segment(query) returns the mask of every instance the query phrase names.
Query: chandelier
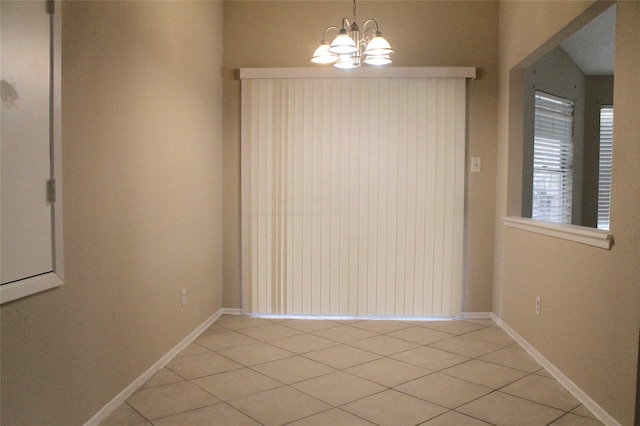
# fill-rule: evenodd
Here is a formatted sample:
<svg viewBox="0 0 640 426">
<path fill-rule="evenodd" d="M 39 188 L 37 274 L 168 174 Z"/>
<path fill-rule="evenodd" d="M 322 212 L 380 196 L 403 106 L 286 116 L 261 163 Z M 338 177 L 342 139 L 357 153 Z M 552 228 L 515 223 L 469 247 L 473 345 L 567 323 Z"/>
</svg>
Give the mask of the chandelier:
<svg viewBox="0 0 640 426">
<path fill-rule="evenodd" d="M 391 63 L 390 55 L 394 52 L 388 42 L 379 30 L 377 21 L 370 19 L 365 22 L 361 36 L 359 27 L 356 23 L 356 7 L 355 0 L 353 0 L 353 20 L 351 24 L 347 18 L 342 19 L 342 27 L 330 26 L 324 30 L 321 44 L 314 52 L 311 62 L 321 64 L 333 64 L 334 68 L 345 69 L 359 68 L 363 62 L 369 65 L 386 65 Z M 326 40 L 327 31 L 336 29 L 338 33 L 330 45 Z M 371 24 L 370 28 L 366 27 Z"/>
</svg>

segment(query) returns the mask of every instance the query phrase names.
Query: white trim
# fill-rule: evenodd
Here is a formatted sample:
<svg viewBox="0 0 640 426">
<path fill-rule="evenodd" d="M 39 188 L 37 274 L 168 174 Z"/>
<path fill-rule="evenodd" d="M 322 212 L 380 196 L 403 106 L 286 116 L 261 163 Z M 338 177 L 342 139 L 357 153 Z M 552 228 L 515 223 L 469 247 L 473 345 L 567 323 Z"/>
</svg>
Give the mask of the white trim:
<svg viewBox="0 0 640 426">
<path fill-rule="evenodd" d="M 55 1 L 54 7 L 55 11 L 53 18 L 54 25 L 53 34 L 54 42 L 53 61 L 53 109 L 52 128 L 53 148 L 52 152 L 53 160 L 53 177 L 56 183 L 55 186 L 56 199 L 53 205 L 53 239 L 54 273 L 59 281 L 61 286 L 64 282 L 64 260 L 63 237 L 63 187 L 62 164 L 62 144 L 61 95 L 62 91 L 61 80 L 61 74 L 62 70 L 61 63 L 61 33 L 62 23 L 61 21 L 62 1 Z"/>
<path fill-rule="evenodd" d="M 457 317 L 457 319 L 492 319 L 493 313 L 489 312 L 461 312 Z"/>
<path fill-rule="evenodd" d="M 6 303 L 44 291 L 62 286 L 64 282 L 63 239 L 63 213 L 62 202 L 63 198 L 62 163 L 61 101 L 61 1 L 55 1 L 55 12 L 53 19 L 53 49 L 51 53 L 53 57 L 52 72 L 52 93 L 53 97 L 52 104 L 52 176 L 55 180 L 56 200 L 53 204 L 52 220 L 53 236 L 53 271 L 48 273 L 10 283 L 0 286 L 0 304 Z"/>
<path fill-rule="evenodd" d="M 506 332 L 561 384 L 582 404 L 603 423 L 607 426 L 622 426 L 619 423 L 572 381 L 566 376 L 529 343 L 499 317 L 492 313 L 492 320 Z"/>
<path fill-rule="evenodd" d="M 41 292 L 61 286 L 63 282 L 59 276 L 53 272 L 2 285 L 0 288 L 0 304 L 2 304 Z"/>
<path fill-rule="evenodd" d="M 243 310 L 240 308 L 223 308 L 221 309 L 222 315 L 241 315 L 243 314 Z"/>
<path fill-rule="evenodd" d="M 333 68 L 323 67 L 325 68 L 240 68 L 239 79 L 262 79 L 277 78 L 281 79 L 288 78 L 294 79 L 299 78 L 384 78 L 465 78 L 476 79 L 476 67 L 418 67 L 358 68 L 347 72 Z"/>
<path fill-rule="evenodd" d="M 284 319 L 307 320 L 346 320 L 363 321 L 361 320 L 374 321 L 380 320 L 389 321 L 403 321 L 407 322 L 416 321 L 451 321 L 457 319 L 451 316 L 429 317 L 410 317 L 394 316 L 390 317 L 386 316 L 363 316 L 341 315 L 305 315 L 283 314 L 245 314 L 243 315 L 269 319 Z"/>
<path fill-rule="evenodd" d="M 503 217 L 502 220 L 504 226 L 548 236 L 600 248 L 610 250 L 613 244 L 613 235 L 611 232 L 583 226 L 553 223 L 549 222 L 534 220 L 529 218 L 515 217 Z"/>
<path fill-rule="evenodd" d="M 191 343 L 204 331 L 218 319 L 224 313 L 225 309 L 220 309 L 213 315 L 206 320 L 194 330 L 172 349 L 130 384 L 86 422 L 84 426 L 92 426 L 97 425 L 111 414 L 116 409 L 141 386 L 175 357 L 181 351 Z"/>
</svg>

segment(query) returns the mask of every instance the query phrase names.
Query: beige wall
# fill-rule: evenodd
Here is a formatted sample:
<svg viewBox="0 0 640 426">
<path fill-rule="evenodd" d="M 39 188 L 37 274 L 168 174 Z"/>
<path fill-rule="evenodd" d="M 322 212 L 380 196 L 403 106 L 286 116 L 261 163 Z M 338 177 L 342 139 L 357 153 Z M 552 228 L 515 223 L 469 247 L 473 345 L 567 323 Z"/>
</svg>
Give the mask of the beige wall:
<svg viewBox="0 0 640 426">
<path fill-rule="evenodd" d="M 65 2 L 62 6 L 63 43 L 62 90 L 65 282 L 61 288 L 2 305 L 2 425 L 82 424 L 187 335 L 221 307 L 221 236 L 222 2 L 112 2 Z M 180 307 L 180 288 L 188 289 L 188 305 Z"/>
<path fill-rule="evenodd" d="M 640 263 L 637 258 L 640 251 L 639 221 L 640 199 L 638 192 L 640 149 L 640 122 L 637 118 L 637 101 L 640 97 L 640 56 L 637 49 L 640 36 L 640 2 L 622 2 L 618 4 L 616 34 L 616 81 L 614 92 L 616 111 L 615 131 L 616 145 L 613 162 L 612 230 L 615 242 L 613 249 L 608 251 L 513 229 L 503 231 L 498 218 L 512 211 L 510 198 L 514 193 L 508 178 L 522 165 L 510 161 L 521 147 L 518 140 L 509 140 L 509 70 L 533 54 L 539 57 L 563 36 L 565 25 L 575 28 L 606 5 L 600 1 L 592 7 L 591 2 L 514 2 L 500 3 L 500 75 L 498 153 L 498 205 L 496 287 L 496 310 L 504 321 L 522 336 L 614 418 L 624 425 L 634 425 L 634 415 L 638 354 L 638 336 L 640 321 Z M 542 296 L 542 316 L 536 316 L 534 310 L 535 296 Z"/>
<path fill-rule="evenodd" d="M 477 66 L 479 79 L 469 82 L 467 161 L 472 156 L 482 156 L 482 173 L 467 174 L 466 207 L 466 257 L 463 310 L 489 312 L 492 308 L 493 254 L 493 227 L 496 155 L 495 151 L 497 83 L 497 6 L 496 2 L 460 2 L 358 1 L 358 22 L 362 24 L 368 18 L 377 18 L 381 30 L 395 49 L 394 66 Z M 225 226 L 223 247 L 224 307 L 241 308 L 240 257 L 240 106 L 239 81 L 234 79 L 234 70 L 243 67 L 312 67 L 309 59 L 327 26 L 340 24 L 342 17 L 351 17 L 351 8 L 348 2 L 314 1 L 227 1 L 224 10 L 224 118 L 224 220 Z"/>
</svg>

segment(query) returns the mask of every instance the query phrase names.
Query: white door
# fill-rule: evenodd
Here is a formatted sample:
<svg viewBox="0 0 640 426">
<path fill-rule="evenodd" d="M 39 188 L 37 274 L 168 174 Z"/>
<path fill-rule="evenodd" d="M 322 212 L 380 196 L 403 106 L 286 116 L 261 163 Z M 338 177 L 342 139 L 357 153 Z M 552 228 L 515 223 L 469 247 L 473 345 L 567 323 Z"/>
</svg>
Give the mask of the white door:
<svg viewBox="0 0 640 426">
<path fill-rule="evenodd" d="M 3 285 L 53 271 L 52 225 L 52 207 L 47 198 L 47 182 L 51 176 L 51 99 L 51 17 L 48 13 L 46 1 L 4 1 L 0 2 L 1 27 L 1 202 L 0 206 L 1 232 L 1 281 Z"/>
</svg>

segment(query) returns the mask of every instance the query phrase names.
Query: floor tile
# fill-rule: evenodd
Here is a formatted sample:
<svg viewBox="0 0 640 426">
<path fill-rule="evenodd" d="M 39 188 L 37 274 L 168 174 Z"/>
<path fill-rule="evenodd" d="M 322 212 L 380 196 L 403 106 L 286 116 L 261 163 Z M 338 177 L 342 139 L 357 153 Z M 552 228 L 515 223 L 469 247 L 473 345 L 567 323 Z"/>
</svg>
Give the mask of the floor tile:
<svg viewBox="0 0 640 426">
<path fill-rule="evenodd" d="M 239 364 L 215 353 L 207 353 L 192 356 L 174 359 L 167 364 L 166 368 L 187 379 L 192 379 L 235 369 L 243 367 Z"/>
<path fill-rule="evenodd" d="M 292 385 L 291 386 L 315 398 L 335 406 L 339 406 L 385 390 L 385 387 L 361 378 L 342 372 L 337 372 L 305 381 Z"/>
<path fill-rule="evenodd" d="M 383 358 L 366 363 L 358 365 L 344 371 L 388 387 L 393 387 L 402 384 L 431 373 L 431 370 L 429 370 L 389 358 Z"/>
<path fill-rule="evenodd" d="M 298 330 L 275 323 L 268 323 L 270 324 L 261 325 L 253 327 L 241 329 L 239 332 L 255 339 L 267 342 L 271 340 L 279 339 L 302 333 Z"/>
<path fill-rule="evenodd" d="M 253 316 L 243 315 L 223 315 L 213 324 L 220 326 L 233 330 L 239 330 L 244 328 L 253 327 L 261 325 L 270 324 L 269 320 Z"/>
<path fill-rule="evenodd" d="M 152 387 L 166 384 L 173 383 L 184 380 L 182 377 L 167 369 L 168 368 L 163 368 L 157 372 L 141 386 L 143 387 Z"/>
<path fill-rule="evenodd" d="M 225 426 L 229 425 L 238 426 L 259 426 L 259 424 L 250 418 L 224 403 L 218 404 L 174 415 L 153 421 L 154 426 Z"/>
<path fill-rule="evenodd" d="M 566 411 L 570 411 L 578 407 L 580 404 L 575 397 L 558 382 L 554 379 L 534 375 L 530 375 L 507 386 L 501 389 L 502 392 L 506 393 Z"/>
<path fill-rule="evenodd" d="M 210 352 L 209 350 L 201 346 L 194 342 L 190 344 L 176 355 L 176 358 L 200 354 Z"/>
<path fill-rule="evenodd" d="M 499 327 L 489 320 L 423 321 L 300 319 L 224 315 L 152 377 L 101 424 L 106 425 L 255 425 L 426 425 L 430 426 L 543 425 L 601 425 L 599 421 Z"/>
<path fill-rule="evenodd" d="M 215 332 L 228 331 L 229 329 L 218 324 L 219 323 L 215 323 L 211 325 L 205 330 L 204 330 L 202 334 L 205 334 Z"/>
<path fill-rule="evenodd" d="M 278 323 L 285 322 L 291 320 L 291 318 L 285 317 L 278 317 L 270 316 L 266 317 L 264 316 L 260 318 L 263 318 L 267 320 L 271 323 Z"/>
<path fill-rule="evenodd" d="M 146 423 L 146 419 L 130 406 L 126 403 L 123 403 L 115 410 L 105 419 L 101 423 L 100 421 L 100 426 L 133 426 Z"/>
<path fill-rule="evenodd" d="M 286 426 L 375 426 L 374 424 L 339 409 L 333 409 L 293 422 Z"/>
<path fill-rule="evenodd" d="M 267 377 L 248 368 L 244 368 L 227 372 L 192 380 L 192 383 L 210 393 L 220 400 L 224 401 L 283 386 L 281 383 Z"/>
<path fill-rule="evenodd" d="M 495 344 L 465 337 L 466 336 L 458 336 L 450 339 L 443 340 L 429 345 L 431 347 L 443 350 L 465 356 L 472 357 L 478 357 L 502 348 L 502 346 Z"/>
<path fill-rule="evenodd" d="M 380 335 L 353 342 L 348 345 L 381 355 L 386 356 L 401 352 L 418 347 L 418 344 L 404 340 L 384 335 Z"/>
<path fill-rule="evenodd" d="M 551 378 L 555 379 L 553 375 L 549 372 L 543 368 L 535 372 L 535 374 L 544 377 Z"/>
<path fill-rule="evenodd" d="M 468 338 L 471 338 L 499 345 L 506 346 L 512 345 L 515 341 L 503 330 L 497 326 L 491 326 L 475 331 L 463 335 Z"/>
<path fill-rule="evenodd" d="M 450 411 L 446 413 L 437 417 L 426 422 L 421 424 L 420 426 L 491 426 L 490 424 L 482 421 L 462 414 L 454 411 Z"/>
<path fill-rule="evenodd" d="M 422 345 L 426 345 L 450 338 L 454 336 L 453 334 L 443 332 L 427 328 L 427 327 L 415 326 L 389 333 L 388 336 L 394 337 L 413 342 Z"/>
<path fill-rule="evenodd" d="M 436 404 L 452 409 L 460 406 L 491 392 L 491 388 L 475 384 L 439 373 L 434 373 L 429 375 L 396 387 L 395 389 L 399 391 Z"/>
<path fill-rule="evenodd" d="M 465 319 L 466 322 L 469 322 L 485 326 L 492 326 L 496 325 L 494 321 L 492 319 L 488 318 L 476 318 L 472 319 Z"/>
<path fill-rule="evenodd" d="M 576 415 L 571 413 L 567 413 L 566 415 L 557 420 L 550 424 L 550 426 L 599 426 L 604 425 L 600 421 L 593 419 Z"/>
<path fill-rule="evenodd" d="M 341 343 L 347 343 L 375 336 L 377 334 L 351 325 L 343 325 L 333 328 L 321 330 L 312 333 L 315 335 L 331 340 Z"/>
<path fill-rule="evenodd" d="M 583 405 L 581 403 L 579 406 L 572 410 L 572 413 L 578 415 L 596 420 L 597 420 L 597 417 Z"/>
<path fill-rule="evenodd" d="M 414 397 L 392 390 L 388 390 L 381 393 L 376 394 L 343 406 L 342 409 L 381 426 L 394 426 L 415 425 L 430 419 L 447 411 L 445 408 L 435 405 Z"/>
<path fill-rule="evenodd" d="M 340 343 L 310 334 L 305 333 L 287 337 L 286 338 L 274 340 L 268 343 L 297 354 L 305 353 L 337 345 Z"/>
<path fill-rule="evenodd" d="M 564 414 L 562 411 L 530 401 L 499 392 L 493 392 L 483 397 L 473 401 L 457 409 L 458 412 L 501 426 L 542 426 L 547 425 Z"/>
<path fill-rule="evenodd" d="M 311 359 L 338 369 L 344 369 L 369 361 L 380 358 L 380 356 L 360 349 L 345 345 L 340 345 L 304 354 L 304 356 Z"/>
<path fill-rule="evenodd" d="M 308 319 L 302 320 L 295 319 L 279 323 L 282 325 L 293 328 L 300 331 L 306 332 L 310 332 L 336 327 L 341 324 L 330 320 L 312 319 Z"/>
<path fill-rule="evenodd" d="M 490 353 L 480 357 L 479 359 L 485 361 L 504 366 L 532 373 L 538 371 L 541 367 L 526 351 L 520 348 L 508 347 Z"/>
<path fill-rule="evenodd" d="M 471 358 L 424 346 L 411 350 L 390 356 L 391 358 L 406 362 L 421 367 L 426 368 L 433 371 L 437 371 L 463 363 L 469 360 Z"/>
<path fill-rule="evenodd" d="M 256 344 L 248 345 L 219 351 L 218 353 L 239 363 L 246 366 L 251 366 L 292 356 L 295 354 L 267 343 L 258 343 Z"/>
<path fill-rule="evenodd" d="M 472 360 L 467 362 L 441 371 L 444 374 L 494 389 L 497 389 L 516 381 L 527 375 L 527 373 L 517 370 L 477 360 Z"/>
<path fill-rule="evenodd" d="M 204 334 L 198 337 L 195 341 L 198 345 L 213 351 L 217 351 L 249 344 L 258 343 L 258 341 L 254 339 L 234 331 L 226 330 L 228 331 Z"/>
<path fill-rule="evenodd" d="M 354 327 L 360 328 L 375 333 L 384 334 L 396 331 L 401 329 L 408 328 L 412 326 L 407 323 L 401 321 L 391 320 L 373 320 L 369 321 L 364 321 L 353 324 Z"/>
<path fill-rule="evenodd" d="M 356 318 L 347 318 L 345 319 L 332 319 L 332 321 L 342 324 L 355 324 L 355 323 L 364 321 L 364 320 Z"/>
<path fill-rule="evenodd" d="M 134 409 L 148 419 L 152 420 L 214 404 L 219 401 L 213 396 L 187 381 L 180 382 L 154 387 L 141 389 L 135 392 L 127 401 Z"/>
<path fill-rule="evenodd" d="M 275 389 L 266 391 L 229 401 L 230 405 L 266 426 L 276 425 L 280 425 L 307 417 L 320 412 L 328 410 L 332 407 L 327 404 L 289 387 L 282 387 Z"/>
<path fill-rule="evenodd" d="M 253 369 L 284 384 L 291 384 L 337 371 L 335 369 L 326 365 L 301 356 L 295 356 L 254 366 Z"/>
<path fill-rule="evenodd" d="M 440 331 L 452 334 L 458 335 L 478 330 L 486 326 L 468 321 L 456 320 L 458 321 L 433 321 L 422 323 L 421 326 Z"/>
</svg>

